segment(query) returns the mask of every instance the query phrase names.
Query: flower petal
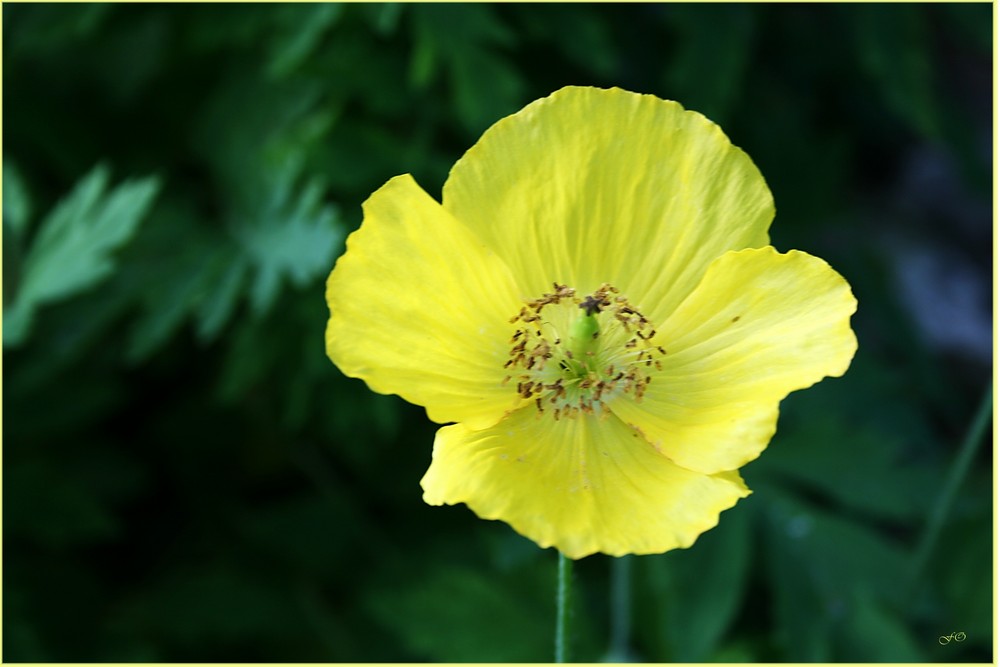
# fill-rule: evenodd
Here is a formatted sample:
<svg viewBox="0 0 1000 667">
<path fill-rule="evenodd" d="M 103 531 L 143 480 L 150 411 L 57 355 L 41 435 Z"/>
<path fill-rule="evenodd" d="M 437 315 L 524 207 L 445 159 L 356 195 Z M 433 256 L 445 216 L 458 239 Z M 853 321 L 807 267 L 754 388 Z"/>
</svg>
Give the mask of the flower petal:
<svg viewBox="0 0 1000 667">
<path fill-rule="evenodd" d="M 767 230 L 774 213 L 772 197 L 760 173 L 746 154 L 732 145 L 719 127 L 698 113 L 684 110 L 678 103 L 616 89 L 567 87 L 494 124 L 453 168 L 444 187 L 443 206 L 470 227 L 509 264 L 524 295 L 539 295 L 557 280 L 588 294 L 606 281 L 618 286 L 648 318 L 660 322 L 697 285 L 709 263 L 726 251 L 767 245 Z"/>
<path fill-rule="evenodd" d="M 794 250 L 784 255 L 769 247 L 728 253 L 710 266 L 702 282 L 659 329 L 655 342 L 666 349 L 662 370 L 654 375 L 641 404 L 625 399 L 613 401 L 610 408 L 624 421 L 638 428 L 661 452 L 682 467 L 708 474 L 735 469 L 760 455 L 775 431 L 779 401 L 792 391 L 808 387 L 826 376 L 841 376 L 847 369 L 858 345 L 849 321 L 858 306 L 847 282 L 821 259 Z"/>
<path fill-rule="evenodd" d="M 750 493 L 736 471 L 707 476 L 683 469 L 657 453 L 645 439 L 615 417 L 590 415 L 558 421 L 529 407 L 516 411 L 489 429 L 473 431 L 461 423 L 438 430 L 431 466 L 421 482 L 425 501 L 433 505 L 465 503 L 483 519 L 500 519 L 543 547 L 554 546 L 572 559 L 598 552 L 614 555 L 658 553 L 691 545 L 701 533 L 717 525 L 719 513 Z"/>
<path fill-rule="evenodd" d="M 516 393 L 502 384 L 510 334 L 509 318 L 521 308 L 510 273 L 505 264 L 406 175 L 391 179 L 364 203 L 364 223 L 347 240 L 347 252 L 339 259 L 328 280 L 326 295 L 331 314 L 325 335 L 329 358 L 347 375 L 364 379 L 373 391 L 395 394 L 426 408 L 430 418 L 436 422 L 463 421 L 473 428 L 490 426 L 515 404 Z"/>
</svg>

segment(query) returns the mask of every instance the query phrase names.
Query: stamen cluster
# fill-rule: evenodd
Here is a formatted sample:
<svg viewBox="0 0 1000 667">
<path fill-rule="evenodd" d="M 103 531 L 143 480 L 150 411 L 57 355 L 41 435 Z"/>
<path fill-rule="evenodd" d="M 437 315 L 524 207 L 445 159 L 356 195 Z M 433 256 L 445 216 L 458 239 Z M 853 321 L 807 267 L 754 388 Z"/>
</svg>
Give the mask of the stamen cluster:
<svg viewBox="0 0 1000 667">
<path fill-rule="evenodd" d="M 511 374 L 504 378 L 504 384 L 516 380 L 516 392 L 522 399 L 534 401 L 540 415 L 550 409 L 555 420 L 563 417 L 574 418 L 581 414 L 608 413 L 606 401 L 619 395 L 629 395 L 639 403 L 652 379 L 649 370 L 663 368 L 659 358 L 667 354 L 663 347 L 652 342 L 657 333 L 647 319 L 612 285 L 605 283 L 597 290 L 581 299 L 573 288 L 553 282 L 553 291 L 527 302 L 509 323 L 518 325 L 512 336 L 509 358 L 503 367 Z M 560 331 L 553 321 L 562 322 L 567 314 L 572 318 L 596 318 L 597 325 L 584 346 L 570 344 L 570 332 Z M 551 317 L 558 308 L 571 309 L 576 306 L 580 312 L 560 313 L 563 318 Z"/>
</svg>

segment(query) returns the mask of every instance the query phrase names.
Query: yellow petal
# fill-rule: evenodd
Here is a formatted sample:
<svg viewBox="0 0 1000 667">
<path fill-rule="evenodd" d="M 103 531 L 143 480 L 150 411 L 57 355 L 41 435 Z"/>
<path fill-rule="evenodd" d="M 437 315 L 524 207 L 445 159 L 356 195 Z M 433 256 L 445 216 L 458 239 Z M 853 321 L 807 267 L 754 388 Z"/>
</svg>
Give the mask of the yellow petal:
<svg viewBox="0 0 1000 667">
<path fill-rule="evenodd" d="M 660 322 L 696 286 L 709 263 L 726 251 L 767 245 L 767 230 L 774 213 L 772 197 L 763 179 L 748 156 L 730 143 L 719 127 L 698 113 L 686 111 L 677 103 L 615 89 L 567 87 L 494 124 L 453 168 L 444 187 L 443 206 L 486 241 L 511 267 L 523 295 L 539 295 L 558 280 L 588 294 L 606 281 L 620 288 L 647 317 Z"/>
<path fill-rule="evenodd" d="M 376 393 L 394 393 L 426 408 L 430 418 L 438 422 L 461 421 L 476 429 L 492 425 L 515 403 L 516 392 L 502 383 L 510 333 L 509 318 L 520 309 L 510 272 L 503 262 L 406 175 L 392 179 L 366 201 L 362 226 L 348 238 L 346 253 L 339 259 L 328 280 L 326 296 L 331 313 L 326 332 L 327 354 L 347 376 L 363 378 Z"/>
<path fill-rule="evenodd" d="M 841 376 L 847 369 L 858 345 L 849 321 L 858 306 L 847 282 L 821 259 L 794 250 L 784 255 L 769 247 L 725 254 L 710 266 L 701 284 L 658 329 L 656 342 L 666 349 L 662 371 L 655 374 L 641 404 L 623 398 L 612 403 L 611 408 L 622 420 L 638 428 L 656 447 L 677 464 L 706 474 L 735 469 L 760 455 L 775 431 L 779 401 L 792 391 L 808 387 L 827 376 Z"/>
<path fill-rule="evenodd" d="M 543 547 L 554 546 L 572 559 L 598 552 L 614 555 L 658 553 L 691 545 L 701 533 L 717 525 L 719 514 L 750 493 L 736 471 L 707 476 L 683 469 L 656 452 L 647 441 L 617 418 L 591 415 L 557 421 L 547 412 L 540 416 L 532 406 L 516 411 L 491 428 L 473 432 L 461 423 L 438 430 L 431 466 L 422 481 L 425 501 L 433 505 L 465 503 L 483 519 L 500 519 Z"/>
</svg>

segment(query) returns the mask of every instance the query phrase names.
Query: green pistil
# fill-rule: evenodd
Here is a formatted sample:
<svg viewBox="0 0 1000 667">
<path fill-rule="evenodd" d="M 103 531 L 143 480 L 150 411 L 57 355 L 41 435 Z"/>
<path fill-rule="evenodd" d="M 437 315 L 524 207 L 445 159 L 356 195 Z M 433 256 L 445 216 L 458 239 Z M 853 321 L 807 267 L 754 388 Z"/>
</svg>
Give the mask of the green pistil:
<svg viewBox="0 0 1000 667">
<path fill-rule="evenodd" d="M 585 312 L 572 324 L 567 341 L 567 349 L 571 355 L 571 366 L 580 375 L 584 374 L 592 365 L 591 360 L 594 355 L 600 332 L 596 314 L 600 309 L 596 307 L 592 310 L 587 306 L 589 302 L 585 301 L 579 305 Z"/>
<path fill-rule="evenodd" d="M 539 414 L 550 413 L 556 421 L 606 411 L 605 398 L 628 394 L 639 403 L 651 378 L 647 367 L 663 368 L 657 356 L 666 356 L 666 350 L 650 342 L 656 333 L 647 320 L 623 296 L 617 296 L 618 290 L 609 284 L 604 284 L 592 294 L 580 300 L 574 288 L 554 283 L 553 291 L 525 303 L 520 312 L 509 320 L 511 324 L 520 323 L 510 340 L 509 359 L 503 364 L 508 373 L 501 383 L 516 382 L 516 393 L 521 399 L 533 401 Z M 581 311 L 566 331 L 556 332 L 546 308 L 566 303 L 562 307 L 576 305 Z M 617 350 L 609 349 L 606 341 L 598 341 L 602 333 L 597 316 L 607 310 L 603 325 L 614 334 L 632 336 Z"/>
</svg>

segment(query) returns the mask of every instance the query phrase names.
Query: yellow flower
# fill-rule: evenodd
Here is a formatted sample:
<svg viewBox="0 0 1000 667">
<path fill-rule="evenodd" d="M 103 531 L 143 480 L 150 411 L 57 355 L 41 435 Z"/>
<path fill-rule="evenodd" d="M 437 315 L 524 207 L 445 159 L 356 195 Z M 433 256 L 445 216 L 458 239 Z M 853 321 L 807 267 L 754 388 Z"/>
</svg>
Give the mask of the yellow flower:
<svg viewBox="0 0 1000 667">
<path fill-rule="evenodd" d="M 613 555 L 654 553 L 690 546 L 699 535 L 717 524 L 720 513 L 750 493 L 736 470 L 759 455 L 775 432 L 779 402 L 790 392 L 845 372 L 858 345 L 848 322 L 857 305 L 848 284 L 822 260 L 796 250 L 783 254 L 769 246 L 767 230 L 775 212 L 768 187 L 748 156 L 732 145 L 717 125 L 673 102 L 617 90 L 569 86 L 492 126 L 450 171 L 440 205 L 406 175 L 393 178 L 366 201 L 363 222 L 328 279 L 326 351 L 345 374 L 364 379 L 374 392 L 396 394 L 425 408 L 432 421 L 449 424 L 437 432 L 431 465 L 421 483 L 427 504 L 466 504 L 482 518 L 502 520 L 543 547 L 554 546 L 573 559 L 599 552 Z"/>
</svg>

